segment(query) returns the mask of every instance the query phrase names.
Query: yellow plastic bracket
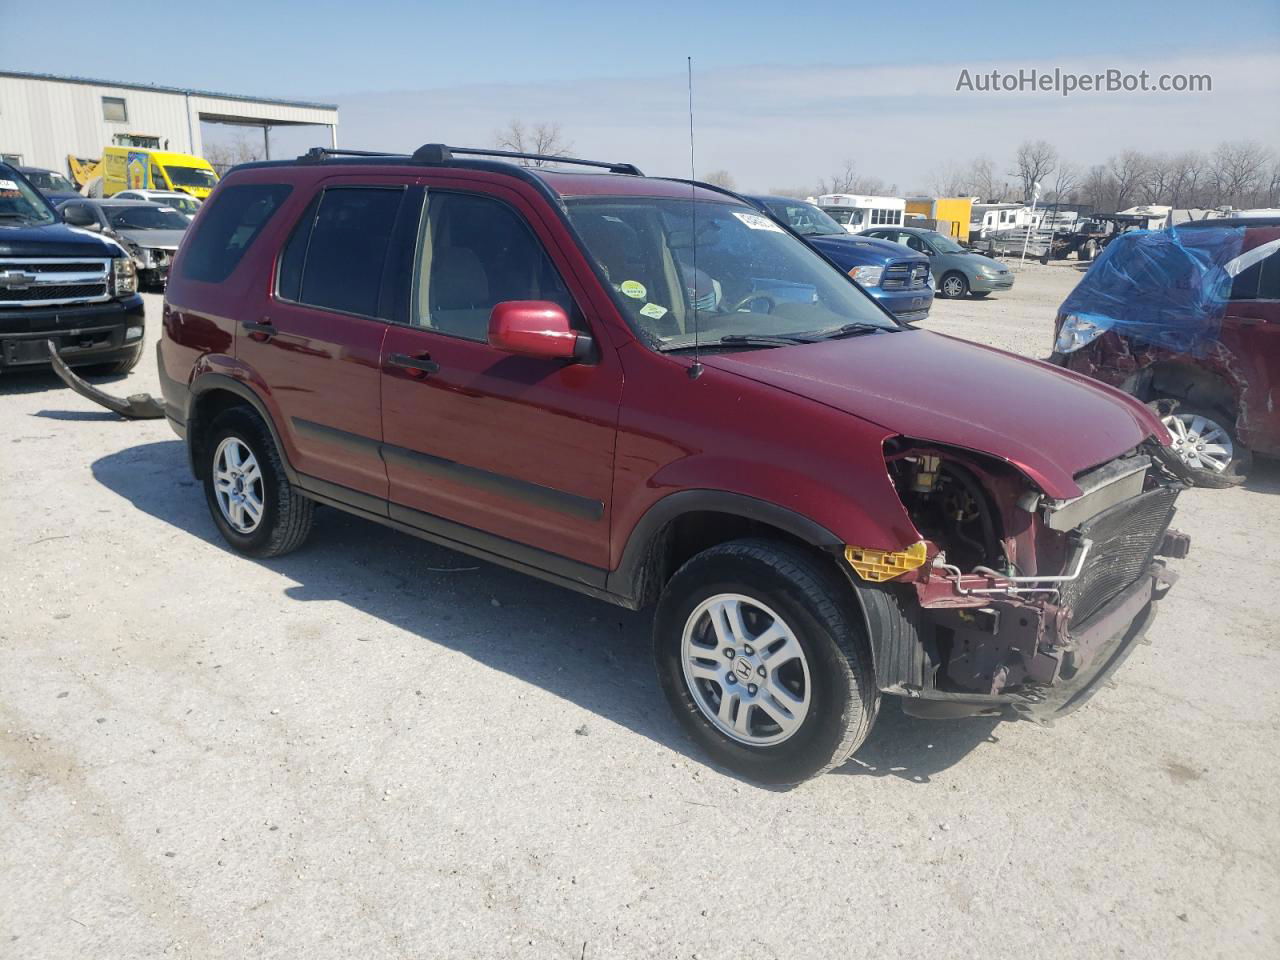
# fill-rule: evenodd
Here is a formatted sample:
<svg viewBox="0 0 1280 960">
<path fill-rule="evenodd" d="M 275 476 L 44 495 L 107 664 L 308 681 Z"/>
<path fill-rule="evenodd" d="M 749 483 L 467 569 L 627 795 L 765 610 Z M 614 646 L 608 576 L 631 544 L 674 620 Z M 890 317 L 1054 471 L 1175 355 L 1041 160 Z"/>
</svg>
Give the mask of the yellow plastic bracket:
<svg viewBox="0 0 1280 960">
<path fill-rule="evenodd" d="M 855 571 L 862 579 L 873 582 L 881 582 L 893 578 L 922 566 L 927 559 L 925 542 L 921 541 L 899 551 L 890 551 L 846 545 L 845 558 Z"/>
</svg>

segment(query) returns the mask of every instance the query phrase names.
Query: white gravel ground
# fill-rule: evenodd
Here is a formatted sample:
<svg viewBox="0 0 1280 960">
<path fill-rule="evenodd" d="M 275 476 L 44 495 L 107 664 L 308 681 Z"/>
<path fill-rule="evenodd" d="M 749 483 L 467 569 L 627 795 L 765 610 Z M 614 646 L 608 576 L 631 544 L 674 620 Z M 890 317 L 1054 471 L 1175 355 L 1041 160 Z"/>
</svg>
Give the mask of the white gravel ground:
<svg viewBox="0 0 1280 960">
<path fill-rule="evenodd" d="M 1265 462 L 1245 489 L 1187 493 L 1178 520 L 1195 549 L 1144 646 L 1089 706 L 1050 728 L 985 720 L 939 723 L 908 720 L 891 700 L 870 740 L 844 769 L 787 793 L 760 789 L 706 765 L 681 736 L 656 687 L 647 650 L 648 620 L 327 510 L 303 552 L 261 564 L 235 557 L 219 541 L 178 442 L 164 422 L 126 423 L 63 389 L 50 375 L 0 379 L 0 957 L 133 958 L 740 957 L 1274 957 L 1280 954 L 1280 753 L 1276 748 L 1280 668 L 1280 467 Z M 1026 267 L 1012 292 L 983 301 L 939 302 L 928 327 L 1044 357 L 1055 308 L 1075 280 L 1074 266 Z M 157 390 L 150 357 L 116 392 Z M 154 339 L 160 300 L 148 297 Z"/>
</svg>

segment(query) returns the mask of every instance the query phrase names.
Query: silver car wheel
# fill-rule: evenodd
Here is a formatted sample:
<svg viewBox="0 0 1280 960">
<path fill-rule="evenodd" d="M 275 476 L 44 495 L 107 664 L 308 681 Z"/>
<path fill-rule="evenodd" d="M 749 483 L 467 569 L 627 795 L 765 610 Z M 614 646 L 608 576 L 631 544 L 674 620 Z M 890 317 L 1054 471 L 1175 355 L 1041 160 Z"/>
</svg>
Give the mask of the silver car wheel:
<svg viewBox="0 0 1280 960">
<path fill-rule="evenodd" d="M 222 515 L 232 529 L 241 534 L 251 534 L 261 523 L 264 511 L 264 484 L 261 470 L 250 448 L 241 440 L 235 437 L 226 437 L 217 448 L 212 461 L 214 494 Z"/>
<path fill-rule="evenodd" d="M 944 278 L 941 287 L 943 294 L 948 298 L 956 298 L 962 296 L 965 290 L 965 284 L 963 280 L 956 276 L 952 275 Z"/>
<path fill-rule="evenodd" d="M 1163 416 L 1162 421 L 1173 438 L 1172 448 L 1185 463 L 1192 468 L 1221 473 L 1227 469 L 1234 458 L 1233 441 L 1224 427 L 1199 413 L 1175 413 Z"/>
<path fill-rule="evenodd" d="M 685 681 L 697 708 L 718 730 L 735 741 L 752 746 L 772 746 L 788 739 L 800 728 L 809 710 L 812 690 L 808 664 L 803 650 L 789 626 L 774 611 L 759 601 L 741 594 L 718 594 L 703 601 L 689 615 L 682 634 L 681 659 Z"/>
</svg>

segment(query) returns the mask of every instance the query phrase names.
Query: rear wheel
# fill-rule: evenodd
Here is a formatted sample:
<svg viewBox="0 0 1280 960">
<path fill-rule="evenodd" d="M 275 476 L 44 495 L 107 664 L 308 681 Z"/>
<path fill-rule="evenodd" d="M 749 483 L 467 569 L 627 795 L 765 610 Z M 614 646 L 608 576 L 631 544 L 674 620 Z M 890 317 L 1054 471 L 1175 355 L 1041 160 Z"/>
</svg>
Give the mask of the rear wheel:
<svg viewBox="0 0 1280 960">
<path fill-rule="evenodd" d="M 969 292 L 969 286 L 967 278 L 960 272 L 953 271 L 944 275 L 938 286 L 937 295 L 942 298 L 947 299 L 961 298 Z"/>
<path fill-rule="evenodd" d="M 1220 411 L 1175 399 L 1161 399 L 1151 403 L 1173 439 L 1172 448 L 1188 468 L 1195 484 L 1203 487 L 1224 488 L 1243 483 L 1252 459 L 1249 451 L 1236 441 L 1231 425 L 1233 418 Z"/>
<path fill-rule="evenodd" d="M 221 534 L 232 548 L 245 555 L 262 558 L 282 555 L 300 547 L 310 532 L 315 503 L 299 493 L 289 483 L 279 454 L 266 426 L 257 415 L 245 408 L 233 408 L 218 415 L 212 422 L 202 444 L 201 474 L 211 515 Z"/>
<path fill-rule="evenodd" d="M 849 588 L 827 564 L 796 547 L 771 541 L 744 540 L 718 545 L 695 556 L 674 575 L 662 595 L 655 620 L 654 651 L 661 685 L 682 726 L 713 759 L 754 781 L 789 785 L 813 777 L 845 761 L 867 737 L 879 704 L 863 623 L 853 607 Z"/>
</svg>

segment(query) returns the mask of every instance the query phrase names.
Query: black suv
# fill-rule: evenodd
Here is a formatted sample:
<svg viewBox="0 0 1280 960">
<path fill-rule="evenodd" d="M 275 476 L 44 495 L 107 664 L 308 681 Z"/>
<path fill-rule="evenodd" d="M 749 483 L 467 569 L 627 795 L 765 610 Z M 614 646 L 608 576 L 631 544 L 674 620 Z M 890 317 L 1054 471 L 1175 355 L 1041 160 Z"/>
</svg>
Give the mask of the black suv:
<svg viewBox="0 0 1280 960">
<path fill-rule="evenodd" d="M 14 167 L 0 163 L 0 371 L 49 363 L 47 341 L 52 341 L 67 364 L 100 366 L 105 372 L 122 373 L 134 368 L 141 355 L 144 330 L 144 304 L 138 292 L 135 265 L 126 251 L 111 239 L 64 224 L 46 199 Z"/>
</svg>

